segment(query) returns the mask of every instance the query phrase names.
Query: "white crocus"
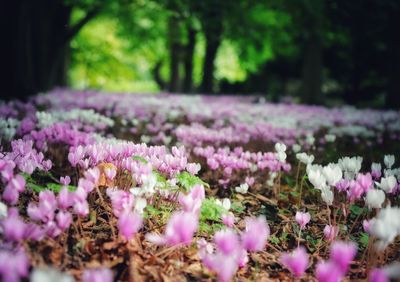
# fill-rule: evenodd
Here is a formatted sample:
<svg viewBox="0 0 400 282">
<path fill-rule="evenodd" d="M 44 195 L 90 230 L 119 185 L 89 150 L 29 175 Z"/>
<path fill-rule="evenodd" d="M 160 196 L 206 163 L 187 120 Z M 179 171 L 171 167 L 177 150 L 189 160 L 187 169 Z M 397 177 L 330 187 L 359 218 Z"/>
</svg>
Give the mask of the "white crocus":
<svg viewBox="0 0 400 282">
<path fill-rule="evenodd" d="M 8 209 L 7 205 L 6 205 L 2 202 L 0 202 L 0 219 L 5 218 L 7 217 L 8 213 Z"/>
<path fill-rule="evenodd" d="M 275 146 L 275 150 L 278 152 L 285 152 L 287 148 L 285 144 L 281 143 L 276 143 Z"/>
<path fill-rule="evenodd" d="M 33 282 L 55 282 L 53 281 L 62 282 L 74 282 L 75 280 L 72 275 L 63 273 L 57 270 L 52 268 L 47 268 L 49 269 L 34 269 L 31 274 L 30 277 L 30 281 Z"/>
<path fill-rule="evenodd" d="M 366 196 L 365 201 L 368 207 L 371 208 L 381 208 L 385 200 L 385 193 L 381 190 L 375 189 L 371 189 L 367 192 Z"/>
<path fill-rule="evenodd" d="M 335 141 L 336 139 L 336 135 L 332 134 L 326 134 L 324 137 L 326 142 L 330 142 L 331 143 Z"/>
<path fill-rule="evenodd" d="M 363 158 L 358 156 L 359 157 L 345 157 L 338 160 L 339 165 L 345 173 L 345 177 L 348 179 L 351 179 L 360 171 Z"/>
<path fill-rule="evenodd" d="M 325 186 L 320 189 L 321 191 L 321 196 L 324 202 L 328 205 L 332 205 L 334 199 L 334 195 L 332 191 L 328 186 Z"/>
<path fill-rule="evenodd" d="M 371 166 L 371 171 L 379 171 L 379 173 L 382 169 L 382 167 L 380 163 L 372 163 Z"/>
<path fill-rule="evenodd" d="M 400 220 L 399 222 L 400 215 L 400 208 L 396 207 L 386 207 L 388 208 L 381 209 L 376 218 L 373 218 L 370 222 L 370 229 L 371 233 L 379 239 L 378 246 L 381 250 L 385 248 L 389 244 L 394 241 L 394 240 L 400 233 Z"/>
<path fill-rule="evenodd" d="M 332 164 L 329 164 L 323 168 L 322 172 L 327 182 L 330 186 L 333 186 L 342 179 L 342 171 L 339 165 L 331 163 Z"/>
<path fill-rule="evenodd" d="M 298 144 L 293 144 L 292 146 L 292 150 L 294 153 L 298 153 L 301 149 L 301 146 Z"/>
<path fill-rule="evenodd" d="M 309 181 L 312 183 L 315 188 L 320 189 L 324 188 L 326 185 L 326 179 L 322 173 L 321 167 L 320 166 L 316 166 L 310 165 L 307 168 L 307 173 Z"/>
<path fill-rule="evenodd" d="M 384 158 L 384 162 L 386 167 L 390 169 L 393 165 L 395 161 L 395 156 L 393 155 L 385 155 Z"/>
<path fill-rule="evenodd" d="M 314 156 L 310 154 L 311 155 L 307 155 L 307 154 L 303 152 L 304 153 L 298 153 L 296 154 L 296 158 L 301 162 L 307 165 L 312 164 L 312 163 L 314 160 Z"/>
<path fill-rule="evenodd" d="M 231 207 L 231 203 L 229 199 L 228 198 L 224 198 L 222 201 L 218 199 L 215 200 L 217 201 L 215 201 L 217 205 L 221 206 L 227 211 L 229 211 Z"/>
<path fill-rule="evenodd" d="M 235 191 L 238 193 L 245 194 L 248 192 L 249 186 L 247 183 L 244 183 L 239 186 L 235 187 Z"/>
<path fill-rule="evenodd" d="M 137 197 L 136 196 L 135 203 L 134 211 L 138 213 L 139 214 L 143 214 L 143 212 L 147 205 L 147 202 L 145 198 Z"/>
<path fill-rule="evenodd" d="M 389 193 L 396 187 L 397 183 L 397 182 L 396 178 L 392 175 L 382 178 L 381 179 L 380 184 L 379 182 L 375 182 L 377 186 L 383 190 L 387 193 Z"/>
<path fill-rule="evenodd" d="M 287 156 L 285 152 L 283 151 L 278 151 L 276 154 L 277 160 L 280 162 L 284 162 L 286 160 Z"/>
</svg>

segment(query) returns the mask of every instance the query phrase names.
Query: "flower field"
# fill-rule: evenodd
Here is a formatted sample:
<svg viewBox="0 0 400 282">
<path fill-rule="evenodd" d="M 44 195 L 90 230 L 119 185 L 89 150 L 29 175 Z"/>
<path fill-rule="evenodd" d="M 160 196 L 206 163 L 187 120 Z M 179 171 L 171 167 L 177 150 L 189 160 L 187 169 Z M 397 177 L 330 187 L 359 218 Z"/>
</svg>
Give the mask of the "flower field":
<svg viewBox="0 0 400 282">
<path fill-rule="evenodd" d="M 58 281 L 108 282 L 113 281 L 289 281 L 293 280 L 331 282 L 344 280 L 385 281 L 400 279 L 400 170 L 397 166 L 400 149 L 400 111 L 358 110 L 351 107 L 329 108 L 292 104 L 270 104 L 261 98 L 236 96 L 136 95 L 86 92 L 59 89 L 34 97 L 28 102 L 11 102 L 0 104 L 0 195 L 0 276 L 4 282 L 25 281 L 43 282 Z"/>
</svg>

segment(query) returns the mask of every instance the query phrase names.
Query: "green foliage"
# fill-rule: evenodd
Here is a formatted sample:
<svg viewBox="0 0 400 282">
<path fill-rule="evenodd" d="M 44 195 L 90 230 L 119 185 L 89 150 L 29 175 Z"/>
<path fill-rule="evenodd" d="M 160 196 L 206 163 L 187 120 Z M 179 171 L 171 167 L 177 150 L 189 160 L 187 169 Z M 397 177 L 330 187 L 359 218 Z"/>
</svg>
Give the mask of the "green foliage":
<svg viewBox="0 0 400 282">
<path fill-rule="evenodd" d="M 363 248 L 366 248 L 368 246 L 369 240 L 369 235 L 367 233 L 363 232 L 364 233 L 361 233 L 359 240 L 360 243 Z"/>
<path fill-rule="evenodd" d="M 186 171 L 183 171 L 176 175 L 176 180 L 177 178 L 178 182 L 186 192 L 190 191 L 192 187 L 198 184 L 205 185 L 203 186 L 208 186 L 208 184 L 203 181 L 198 177 L 193 175 Z"/>
<path fill-rule="evenodd" d="M 200 221 L 208 221 L 221 222 L 221 216 L 224 211 L 225 211 L 223 207 L 217 204 L 216 205 L 215 199 L 211 198 L 206 198 L 202 203 L 201 207 L 200 216 Z"/>
<path fill-rule="evenodd" d="M 63 185 L 56 183 L 47 183 L 44 185 L 40 185 L 31 175 L 24 173 L 22 173 L 22 175 L 25 179 L 27 188 L 38 193 L 45 190 L 50 190 L 57 193 L 62 189 Z M 67 187 L 69 191 L 75 191 L 77 187 L 69 185 Z"/>
</svg>

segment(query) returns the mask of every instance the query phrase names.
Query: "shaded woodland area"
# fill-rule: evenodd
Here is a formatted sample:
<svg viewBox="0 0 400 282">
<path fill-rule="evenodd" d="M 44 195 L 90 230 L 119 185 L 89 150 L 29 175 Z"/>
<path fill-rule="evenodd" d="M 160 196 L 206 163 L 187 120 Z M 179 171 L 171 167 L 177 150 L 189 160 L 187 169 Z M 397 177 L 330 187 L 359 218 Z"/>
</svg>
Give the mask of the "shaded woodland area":
<svg viewBox="0 0 400 282">
<path fill-rule="evenodd" d="M 124 41 L 124 52 L 137 54 L 128 67 L 134 68 L 142 63 L 138 58 L 145 60 L 149 67 L 149 78 L 159 90 L 180 93 L 232 93 L 264 95 L 275 101 L 285 96 L 299 97 L 301 102 L 314 104 L 345 103 L 357 105 L 396 108 L 400 107 L 400 42 L 397 29 L 400 25 L 400 2 L 396 0 L 357 0 L 353 1 L 339 0 L 325 1 L 317 0 L 285 1 L 225 0 L 216 1 L 166 0 L 155 1 L 147 0 L 18 0 L 9 2 L 1 12 L 3 41 L 2 63 L 4 69 L 2 99 L 22 98 L 60 86 L 73 86 L 70 70 L 84 63 L 86 69 L 104 68 L 106 77 L 112 77 L 110 63 L 124 64 L 125 58 L 109 58 L 102 46 L 79 45 L 73 42 L 84 28 L 94 21 L 116 21 L 116 32 Z M 221 49 L 224 44 L 233 50 L 243 75 L 239 80 L 216 75 L 216 62 L 218 55 L 228 60 L 228 72 L 231 58 Z M 84 88 L 102 88 L 89 82 Z"/>
</svg>

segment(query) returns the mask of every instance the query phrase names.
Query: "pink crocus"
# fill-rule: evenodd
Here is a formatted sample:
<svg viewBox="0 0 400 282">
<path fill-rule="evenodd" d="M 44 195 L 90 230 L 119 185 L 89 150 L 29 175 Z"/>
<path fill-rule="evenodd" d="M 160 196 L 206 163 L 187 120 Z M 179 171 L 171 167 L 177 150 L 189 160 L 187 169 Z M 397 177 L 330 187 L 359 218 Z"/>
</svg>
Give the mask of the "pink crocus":
<svg viewBox="0 0 400 282">
<path fill-rule="evenodd" d="M 180 244 L 187 245 L 191 243 L 193 236 L 196 231 L 198 227 L 198 218 L 195 214 L 187 212 L 177 212 L 173 214 L 168 222 L 164 235 L 160 235 L 153 233 L 146 235 L 147 240 L 155 244 L 160 245 L 167 245 L 172 246 Z"/>
<path fill-rule="evenodd" d="M 338 282 L 342 279 L 343 275 L 342 271 L 339 268 L 334 262 L 328 261 L 322 261 L 317 264 L 316 269 L 316 277 L 319 282 Z"/>
<path fill-rule="evenodd" d="M 300 247 L 291 253 L 284 253 L 281 258 L 281 262 L 284 266 L 290 270 L 290 271 L 295 277 L 300 278 L 303 274 L 307 268 L 309 262 L 309 258 L 307 253 L 304 247 Z"/>
<path fill-rule="evenodd" d="M 110 180 L 113 180 L 115 177 L 117 173 L 116 169 L 112 168 L 105 168 L 104 171 L 105 176 Z"/>
<path fill-rule="evenodd" d="M 388 282 L 390 281 L 388 276 L 385 272 L 385 271 L 381 269 L 375 268 L 369 273 L 369 277 L 368 281 L 371 282 Z"/>
<path fill-rule="evenodd" d="M 332 241 L 337 237 L 339 230 L 338 226 L 328 225 L 326 225 L 323 231 L 325 239 Z"/>
<path fill-rule="evenodd" d="M 0 250 L 0 276 L 4 282 L 15 282 L 19 281 L 23 277 L 27 277 L 29 272 L 29 260 L 23 249 L 15 251 L 4 250 Z"/>
<path fill-rule="evenodd" d="M 138 231 L 142 226 L 143 219 L 140 215 L 134 212 L 129 211 L 125 211 L 119 216 L 118 223 L 118 227 L 121 234 L 126 240 L 130 240 Z"/>
<path fill-rule="evenodd" d="M 69 185 L 71 181 L 71 178 L 68 176 L 64 176 L 66 177 L 60 177 L 60 183 L 65 186 Z"/>
<path fill-rule="evenodd" d="M 296 221 L 300 226 L 301 229 L 304 229 L 305 227 L 309 222 L 311 218 L 310 214 L 308 212 L 306 213 L 301 212 L 297 212 L 295 217 Z"/>
<path fill-rule="evenodd" d="M 113 274 L 111 270 L 107 268 L 98 268 L 94 269 L 88 269 L 84 270 L 82 278 L 82 282 L 112 282 L 113 280 Z"/>
<path fill-rule="evenodd" d="M 18 214 L 18 211 L 15 209 L 11 209 L 10 208 L 8 217 L 5 218 L 1 220 L 1 226 L 3 230 L 3 235 L 6 240 L 19 242 L 20 241 L 24 239 L 25 235 L 26 225 L 23 220 L 22 220 Z"/>
<path fill-rule="evenodd" d="M 230 213 L 225 214 L 227 213 L 222 214 L 221 218 L 224 225 L 230 228 L 232 228 L 234 225 L 235 218 L 232 212 L 228 212 Z"/>
<path fill-rule="evenodd" d="M 246 228 L 245 232 L 243 232 L 241 236 L 242 244 L 245 249 L 249 251 L 262 251 L 265 246 L 267 240 L 270 234 L 270 229 L 265 218 L 266 217 L 261 216 L 257 218 L 246 218 L 245 223 L 246 221 Z"/>
<path fill-rule="evenodd" d="M 237 233 L 230 229 L 225 229 L 227 230 L 222 230 L 215 233 L 214 237 L 214 241 L 219 251 L 220 251 L 226 255 L 229 255 L 235 252 L 240 247 L 239 238 L 237 234 Z"/>
<path fill-rule="evenodd" d="M 363 226 L 364 232 L 365 232 L 369 234 L 370 234 L 370 226 L 371 222 L 368 220 L 363 220 Z"/>
<path fill-rule="evenodd" d="M 65 230 L 69 227 L 72 222 L 72 217 L 71 213 L 62 211 L 59 211 L 56 216 L 57 225 L 60 229 L 64 231 Z"/>
<path fill-rule="evenodd" d="M 354 258 L 357 252 L 357 247 L 355 243 L 351 242 L 349 242 L 337 241 L 332 244 L 331 249 L 330 258 L 339 268 L 343 273 L 346 273 L 351 262 Z"/>
</svg>

